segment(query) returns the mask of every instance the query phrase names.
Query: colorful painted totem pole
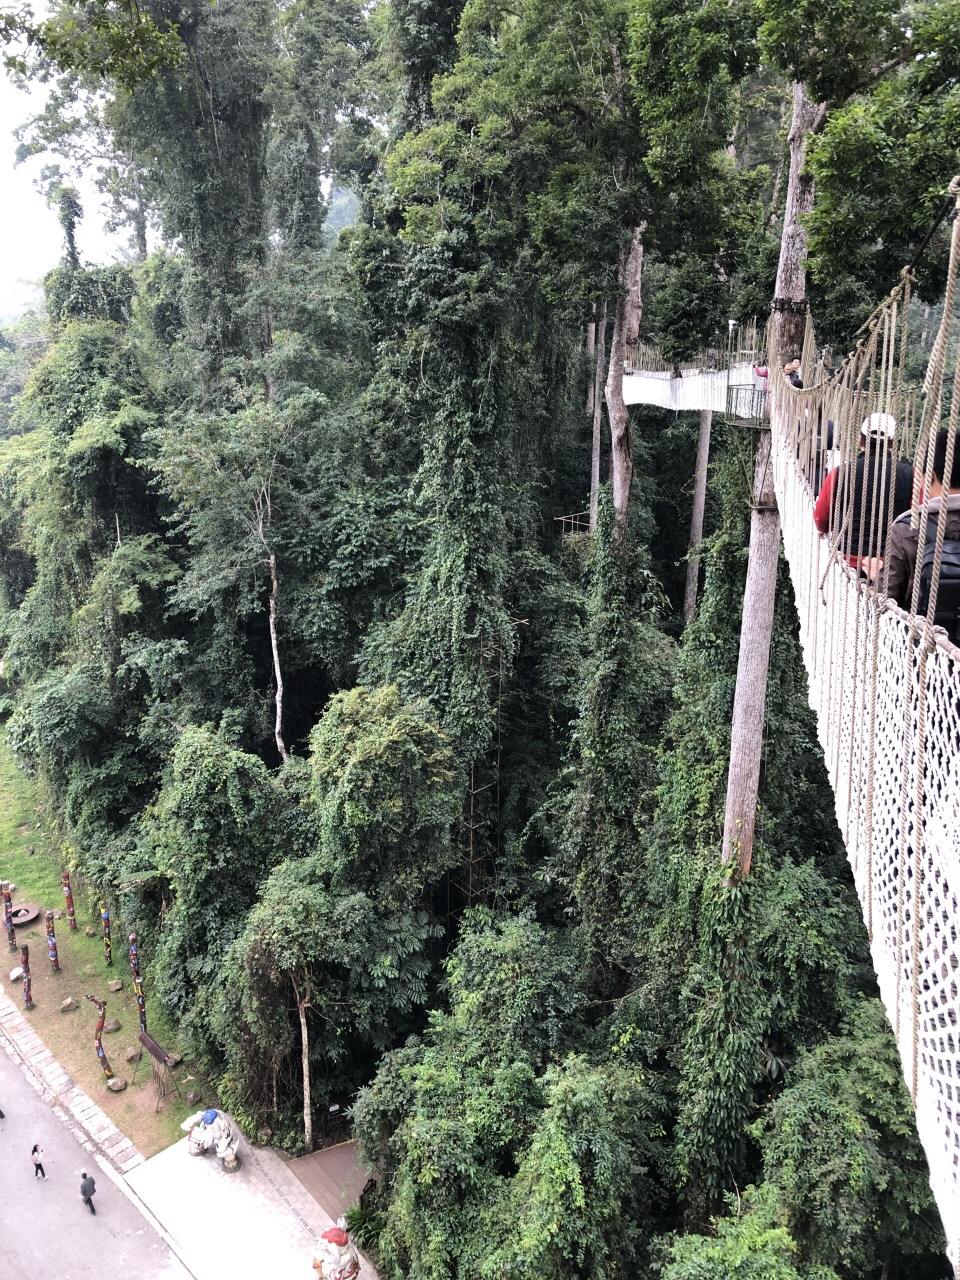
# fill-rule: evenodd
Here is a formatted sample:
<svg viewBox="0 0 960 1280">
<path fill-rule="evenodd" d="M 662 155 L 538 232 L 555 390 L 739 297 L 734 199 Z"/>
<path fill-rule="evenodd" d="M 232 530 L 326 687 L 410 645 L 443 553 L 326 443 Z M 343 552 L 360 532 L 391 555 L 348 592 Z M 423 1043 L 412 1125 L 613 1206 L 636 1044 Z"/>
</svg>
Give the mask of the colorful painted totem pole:
<svg viewBox="0 0 960 1280">
<path fill-rule="evenodd" d="M 27 944 L 22 944 L 20 948 L 21 956 L 21 960 L 24 1006 L 28 1011 L 35 1007 L 32 1000 L 31 983 L 31 978 L 29 964 L 29 948 Z"/>
<path fill-rule="evenodd" d="M 16 940 L 13 922 L 13 908 L 9 882 L 3 881 L 0 885 L 4 907 L 4 921 L 8 939 L 8 947 L 11 952 L 16 952 L 18 948 Z"/>
<path fill-rule="evenodd" d="M 110 914 L 108 906 L 101 903 L 100 908 L 102 924 L 104 953 L 105 961 L 108 966 L 112 966 L 112 950 L 111 937 Z"/>
<path fill-rule="evenodd" d="M 77 927 L 70 875 L 69 871 L 61 872 L 62 889 L 66 902 L 66 910 L 70 931 L 76 931 Z"/>
<path fill-rule="evenodd" d="M 61 973 L 58 957 L 57 946 L 55 933 L 54 914 L 52 910 L 47 910 L 45 914 L 47 947 L 52 973 Z"/>
<path fill-rule="evenodd" d="M 133 975 L 134 991 L 138 1009 L 140 1032 L 147 1033 L 147 1027 L 142 978 L 140 973 L 138 948 L 136 934 L 132 932 L 129 936 L 129 958 Z"/>
<path fill-rule="evenodd" d="M 94 1046 L 105 1077 L 107 1081 L 113 1079 L 114 1075 L 102 1046 L 102 1035 L 105 1022 L 106 1002 L 88 994 L 85 998 L 95 1004 L 98 1010 L 98 1018 L 95 1031 Z"/>
</svg>

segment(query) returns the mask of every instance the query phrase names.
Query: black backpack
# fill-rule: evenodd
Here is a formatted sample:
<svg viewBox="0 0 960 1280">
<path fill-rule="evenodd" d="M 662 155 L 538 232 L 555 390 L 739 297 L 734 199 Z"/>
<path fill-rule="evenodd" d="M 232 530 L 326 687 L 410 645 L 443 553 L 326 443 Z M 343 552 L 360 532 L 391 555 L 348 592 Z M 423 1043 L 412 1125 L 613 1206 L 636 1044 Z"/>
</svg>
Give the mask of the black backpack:
<svg viewBox="0 0 960 1280">
<path fill-rule="evenodd" d="M 944 537 L 943 547 L 933 620 L 936 625 L 944 628 L 954 644 L 958 644 L 958 621 L 960 617 L 960 539 Z M 918 616 L 925 616 L 928 607 L 933 573 L 937 519 L 932 515 L 928 522 L 926 543 L 924 547 L 920 570 L 920 587 L 917 610 Z"/>
</svg>

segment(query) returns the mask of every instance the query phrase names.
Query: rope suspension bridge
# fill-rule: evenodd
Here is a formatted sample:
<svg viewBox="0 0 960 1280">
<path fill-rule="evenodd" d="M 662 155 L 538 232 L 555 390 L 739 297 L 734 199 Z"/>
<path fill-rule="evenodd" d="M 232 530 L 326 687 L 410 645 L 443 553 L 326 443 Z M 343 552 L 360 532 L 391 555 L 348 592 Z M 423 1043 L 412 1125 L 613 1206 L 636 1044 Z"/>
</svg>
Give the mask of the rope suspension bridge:
<svg viewBox="0 0 960 1280">
<path fill-rule="evenodd" d="M 624 386 L 627 402 L 719 411 L 771 431 L 770 467 L 796 601 L 809 689 L 842 833 L 863 911 L 880 990 L 895 1035 L 953 1265 L 960 1278 L 960 736 L 960 652 L 934 620 L 948 514 L 946 500 L 931 510 L 924 500 L 934 482 L 934 443 L 939 429 L 948 428 L 943 490 L 950 488 L 956 432 L 960 426 L 960 352 L 957 281 L 960 264 L 960 221 L 954 221 L 943 317 L 924 368 L 909 344 L 911 269 L 857 334 L 856 347 L 835 371 L 823 367 L 809 316 L 801 360 L 802 390 L 781 373 L 786 354 L 776 350 L 773 326 L 768 333 L 769 374 L 757 379 L 746 345 L 725 354 L 707 353 L 683 370 L 664 364 L 655 350 L 639 347 Z M 919 546 L 911 596 L 901 609 L 888 592 L 889 554 L 898 458 L 913 464 L 910 518 Z M 852 480 L 862 445 L 861 426 L 871 414 L 890 414 L 897 422 L 889 445 L 875 451 L 879 477 L 857 489 Z M 825 536 L 814 525 L 814 503 L 827 473 L 836 467 L 841 478 Z M 932 579 L 924 601 L 919 568 L 928 535 L 933 545 Z M 949 189 L 960 209 L 960 180 Z"/>
</svg>

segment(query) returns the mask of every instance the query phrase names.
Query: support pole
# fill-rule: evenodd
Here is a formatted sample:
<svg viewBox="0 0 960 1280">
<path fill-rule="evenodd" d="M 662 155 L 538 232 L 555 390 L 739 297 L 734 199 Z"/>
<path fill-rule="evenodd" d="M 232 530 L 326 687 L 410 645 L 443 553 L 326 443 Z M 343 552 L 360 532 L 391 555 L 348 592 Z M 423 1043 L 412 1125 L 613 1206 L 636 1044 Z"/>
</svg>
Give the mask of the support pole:
<svg viewBox="0 0 960 1280">
<path fill-rule="evenodd" d="M 55 933 L 54 914 L 52 910 L 45 911 L 46 934 L 48 955 L 53 973 L 58 974 L 61 972 L 58 958 L 57 945 Z"/>
<path fill-rule="evenodd" d="M 712 410 L 704 409 L 700 411 L 698 442 L 694 481 L 693 506 L 688 553 L 687 574 L 683 613 L 685 623 L 689 623 L 695 611 L 698 589 L 700 561 L 697 551 L 702 541 L 712 420 Z"/>
<path fill-rule="evenodd" d="M 740 875 L 748 875 L 752 860 L 758 795 L 766 689 L 775 602 L 780 526 L 772 482 L 770 430 L 761 430 L 756 452 L 747 583 L 745 590 L 733 717 L 722 853 L 723 863 L 735 862 Z M 800 83 L 793 84 L 793 114 L 789 133 L 790 163 L 779 259 L 772 311 L 775 321 L 774 349 L 767 353 L 771 380 L 783 376 L 776 364 L 787 355 L 799 355 L 805 323 L 806 301 L 805 267 L 807 240 L 804 217 L 813 207 L 815 191 L 812 176 L 805 171 L 807 137 L 822 119 L 826 107 L 813 104 Z"/>
<path fill-rule="evenodd" d="M 4 909 L 4 922 L 8 940 L 8 947 L 10 951 L 15 953 L 18 949 L 13 922 L 13 907 L 9 882 L 3 880 L 0 884 L 0 894 L 2 894 Z"/>
<path fill-rule="evenodd" d="M 23 999 L 25 1009 L 32 1010 L 35 1006 L 32 999 L 31 978 L 29 963 L 29 948 L 27 944 L 22 944 L 20 948 L 21 959 Z"/>
<path fill-rule="evenodd" d="M 110 914 L 108 906 L 102 903 L 100 907 L 101 916 L 104 954 L 105 961 L 108 966 L 112 966 L 112 954 L 111 931 Z"/>
<path fill-rule="evenodd" d="M 68 920 L 68 924 L 70 931 L 76 931 L 77 927 L 70 875 L 69 871 L 63 871 L 61 874 L 62 890 L 66 901 L 66 911 Z"/>
<path fill-rule="evenodd" d="M 757 447 L 753 486 L 748 569 L 744 598 L 736 686 L 731 732 L 731 743 L 722 855 L 724 864 L 735 862 L 741 876 L 749 873 L 752 860 L 761 759 L 763 725 L 770 646 L 772 636 L 780 536 L 780 522 L 773 490 L 770 431 L 762 430 Z"/>
</svg>

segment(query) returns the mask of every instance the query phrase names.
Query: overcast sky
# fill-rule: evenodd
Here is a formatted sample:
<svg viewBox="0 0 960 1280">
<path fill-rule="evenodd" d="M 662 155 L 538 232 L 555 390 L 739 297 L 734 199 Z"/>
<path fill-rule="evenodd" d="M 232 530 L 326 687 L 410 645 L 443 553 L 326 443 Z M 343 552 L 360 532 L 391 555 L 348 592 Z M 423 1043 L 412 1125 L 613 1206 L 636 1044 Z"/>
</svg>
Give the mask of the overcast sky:
<svg viewBox="0 0 960 1280">
<path fill-rule="evenodd" d="M 46 162 L 43 156 L 31 158 L 18 167 L 13 165 L 17 145 L 12 132 L 42 105 L 45 90 L 40 85 L 31 95 L 15 88 L 0 70 L 0 250 L 0 319 L 8 319 L 22 312 L 36 296 L 36 283 L 62 256 L 62 233 L 55 214 L 49 209 L 33 182 Z M 97 263 L 113 261 L 122 256 L 119 238 L 104 236 L 99 210 L 101 198 L 91 183 L 79 184 L 85 215 L 78 232 L 78 241 L 82 259 Z"/>
</svg>

